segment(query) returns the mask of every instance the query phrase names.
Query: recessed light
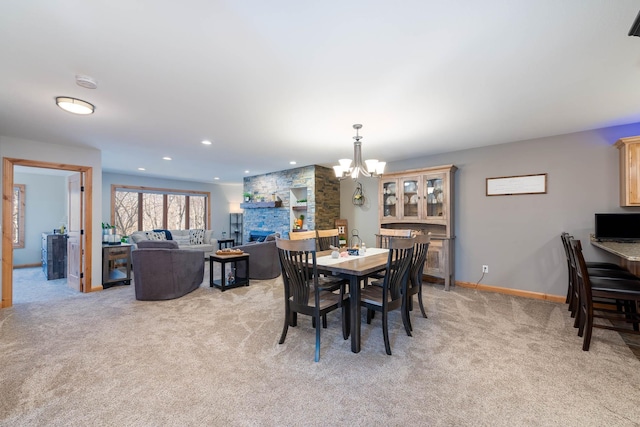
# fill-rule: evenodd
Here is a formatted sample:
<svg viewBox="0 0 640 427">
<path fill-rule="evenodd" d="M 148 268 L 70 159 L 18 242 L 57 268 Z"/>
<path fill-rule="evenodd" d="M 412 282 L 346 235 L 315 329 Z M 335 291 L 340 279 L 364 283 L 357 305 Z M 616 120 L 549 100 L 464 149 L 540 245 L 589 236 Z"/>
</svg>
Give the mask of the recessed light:
<svg viewBox="0 0 640 427">
<path fill-rule="evenodd" d="M 142 167 L 139 167 L 138 170 L 141 171 L 145 171 L 146 169 Z"/>
<path fill-rule="evenodd" d="M 247 174 L 251 172 L 249 170 L 245 170 L 244 173 Z"/>
<path fill-rule="evenodd" d="M 214 177 L 214 180 L 218 180 L 221 178 L 218 177 Z"/>
<path fill-rule="evenodd" d="M 207 140 L 203 140 L 202 143 L 204 145 L 211 145 L 212 143 L 211 141 Z"/>
<path fill-rule="evenodd" d="M 288 162 L 292 165 L 294 165 L 298 163 L 295 161 L 292 161 Z"/>
<path fill-rule="evenodd" d="M 172 160 L 172 158 L 167 156 L 163 157 L 163 160 Z"/>
</svg>

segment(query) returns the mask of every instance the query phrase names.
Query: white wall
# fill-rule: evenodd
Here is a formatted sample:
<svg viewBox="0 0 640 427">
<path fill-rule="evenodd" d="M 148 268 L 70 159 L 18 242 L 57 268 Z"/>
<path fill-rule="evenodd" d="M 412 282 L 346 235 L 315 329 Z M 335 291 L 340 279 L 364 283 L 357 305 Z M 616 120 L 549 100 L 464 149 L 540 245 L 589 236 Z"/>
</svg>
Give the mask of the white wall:
<svg viewBox="0 0 640 427">
<path fill-rule="evenodd" d="M 454 152 L 388 163 L 388 172 L 450 164 L 457 165 L 455 204 L 456 253 L 455 280 L 475 283 L 481 278 L 481 265 L 489 265 L 491 272 L 482 279 L 482 284 L 566 296 L 566 265 L 559 235 L 566 230 L 582 240 L 587 259 L 617 261 L 614 257 L 590 245 L 588 238 L 594 227 L 594 213 L 599 212 L 639 212 L 640 208 L 620 208 L 619 203 L 619 181 L 618 150 L 612 146 L 618 138 L 640 135 L 640 123 L 635 124 Z M 368 245 L 378 227 L 378 196 L 376 179 L 364 178 L 365 196 L 371 201 L 372 207 L 366 210 L 353 206 L 349 201 L 355 185 L 350 179 L 342 182 L 341 216 L 348 219 L 350 228 L 357 227 Z M 494 177 L 548 173 L 548 194 L 487 197 L 485 193 L 486 178 Z"/>
<path fill-rule="evenodd" d="M 67 216 L 68 202 L 66 176 L 55 176 L 31 173 L 15 173 L 14 174 L 14 184 L 25 184 L 25 247 L 14 249 L 13 265 L 33 264 L 41 262 L 41 236 L 44 231 L 50 233 L 62 225 L 61 221 L 65 220 L 65 228 L 67 225 L 66 220 Z"/>
<path fill-rule="evenodd" d="M 229 236 L 229 211 L 234 206 L 238 206 L 242 198 L 242 184 L 214 184 L 156 178 L 132 175 L 119 174 L 104 172 L 102 184 L 102 215 L 100 222 L 111 222 L 111 185 L 120 185 L 141 186 L 166 189 L 201 191 L 211 193 L 210 207 L 211 211 L 211 229 L 215 230 L 214 237 L 221 238 L 222 231 L 226 231 Z"/>
<path fill-rule="evenodd" d="M 32 141 L 23 139 L 4 136 L 0 136 L 0 157 L 5 157 L 79 166 L 93 167 L 93 184 L 94 194 L 92 208 L 94 215 L 94 221 L 92 227 L 92 236 L 97 236 L 92 243 L 92 287 L 101 285 L 102 264 L 101 255 L 101 227 L 99 216 L 102 209 L 102 200 L 101 196 L 102 180 L 101 151 L 95 149 L 83 147 L 67 146 L 56 144 Z M 0 162 L 0 169 L 4 166 Z M 2 244 L 0 241 L 0 251 Z"/>
</svg>

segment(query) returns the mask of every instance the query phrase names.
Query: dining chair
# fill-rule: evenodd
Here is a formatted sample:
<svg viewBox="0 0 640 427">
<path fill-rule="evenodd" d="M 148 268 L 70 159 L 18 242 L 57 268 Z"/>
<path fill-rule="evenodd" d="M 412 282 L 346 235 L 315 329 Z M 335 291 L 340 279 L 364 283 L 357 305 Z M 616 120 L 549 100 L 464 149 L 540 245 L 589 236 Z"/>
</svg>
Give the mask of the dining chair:
<svg viewBox="0 0 640 427">
<path fill-rule="evenodd" d="M 568 232 L 561 232 L 561 238 L 565 254 L 567 265 L 568 277 L 567 294 L 565 302 L 568 304 L 568 310 L 572 312 L 572 318 L 575 313 L 575 309 L 577 302 L 575 299 L 576 291 L 574 288 L 575 269 L 572 265 L 570 257 L 571 257 L 571 252 L 570 241 L 572 237 Z M 617 264 L 606 262 L 586 262 L 587 268 L 602 269 L 616 271 L 625 271 L 627 270 Z"/>
<path fill-rule="evenodd" d="M 318 251 L 331 250 L 330 246 L 339 247 L 339 229 L 327 229 L 325 230 L 316 230 L 316 234 L 318 243 Z"/>
<path fill-rule="evenodd" d="M 319 361 L 320 355 L 320 342 L 321 328 L 319 327 L 321 317 L 326 321 L 326 313 L 342 308 L 342 321 L 343 339 L 348 339 L 350 334 L 349 311 L 349 297 L 345 290 L 344 283 L 340 288 L 340 293 L 335 293 L 327 290 L 319 279 L 316 260 L 316 239 L 290 240 L 277 238 L 276 240 L 283 277 L 285 302 L 285 315 L 284 324 L 279 344 L 284 344 L 289 325 L 295 326 L 294 316 L 298 313 L 310 316 L 314 319 L 316 334 L 315 363 Z"/>
<path fill-rule="evenodd" d="M 388 241 L 388 247 L 389 251 L 385 273 L 381 286 L 373 283 L 365 285 L 361 292 L 360 306 L 367 308 L 367 324 L 371 323 L 372 314 L 377 311 L 382 313 L 382 327 L 386 353 L 391 356 L 391 350 L 388 331 L 388 313 L 396 309 L 400 310 L 407 335 L 412 336 L 407 321 L 407 311 L 402 309 L 406 306 L 403 302 L 407 293 L 407 285 L 414 248 L 414 238 L 405 238 L 391 237 Z"/>
<path fill-rule="evenodd" d="M 376 236 L 376 247 L 381 248 L 388 248 L 388 242 L 390 238 L 395 237 L 410 237 L 414 234 L 414 230 L 408 229 L 394 229 L 380 228 L 379 232 Z"/>
<path fill-rule="evenodd" d="M 406 316 L 410 330 L 413 330 L 410 319 L 410 312 L 413 308 L 413 296 L 418 294 L 419 307 L 424 318 L 427 318 L 423 303 L 422 290 L 422 277 L 430 241 L 430 233 L 428 234 L 416 234 L 414 244 L 414 248 L 407 287 L 405 303 Z"/>
<path fill-rule="evenodd" d="M 567 243 L 568 258 L 569 278 L 569 283 L 568 287 L 571 287 L 571 294 L 569 300 L 569 309 L 571 313 L 571 317 L 575 317 L 574 327 L 579 327 L 580 318 L 577 316 L 580 305 L 581 293 L 580 287 L 577 284 L 578 261 L 570 242 L 574 238 L 568 234 L 564 237 Z M 588 274 L 592 277 L 608 278 L 614 280 L 632 280 L 636 281 L 640 280 L 637 276 L 626 270 L 621 268 L 603 268 L 608 263 L 602 263 L 598 262 L 590 263 L 586 263 L 597 267 L 587 267 Z M 608 299 L 600 299 L 596 302 L 603 304 L 617 303 Z"/>
<path fill-rule="evenodd" d="M 594 327 L 612 330 L 625 333 L 639 334 L 640 317 L 637 308 L 640 301 L 640 282 L 634 280 L 614 279 L 603 277 L 591 277 L 584 259 L 580 241 L 574 239 L 569 242 L 578 265 L 575 284 L 580 290 L 579 308 L 576 317 L 579 321 L 578 335 L 583 338 L 583 350 L 588 352 L 592 336 L 592 331 Z M 602 306 L 594 304 L 595 298 L 603 298 L 617 301 L 615 305 Z M 609 320 L 612 324 L 598 324 L 594 322 L 594 317 Z M 632 323 L 632 329 L 620 327 L 620 323 Z"/>
</svg>

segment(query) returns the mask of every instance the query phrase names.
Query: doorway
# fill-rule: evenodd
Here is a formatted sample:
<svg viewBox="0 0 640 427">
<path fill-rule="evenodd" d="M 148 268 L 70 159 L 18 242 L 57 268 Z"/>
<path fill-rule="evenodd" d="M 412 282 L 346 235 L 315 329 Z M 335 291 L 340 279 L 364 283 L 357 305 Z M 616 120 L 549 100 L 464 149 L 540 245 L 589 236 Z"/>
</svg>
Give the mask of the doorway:
<svg viewBox="0 0 640 427">
<path fill-rule="evenodd" d="M 89 292 L 93 290 L 91 285 L 92 245 L 92 175 L 93 167 L 44 162 L 22 159 L 3 158 L 3 200 L 2 237 L 3 241 L 2 254 L 2 308 L 11 307 L 13 303 L 13 262 L 12 227 L 12 208 L 14 177 L 14 166 L 23 166 L 76 172 L 84 176 L 84 184 L 82 190 L 84 203 L 70 204 L 70 208 L 75 211 L 69 211 L 69 217 L 83 218 L 79 232 L 80 236 L 77 248 L 78 254 L 78 268 L 79 282 L 78 289 L 82 292 Z"/>
</svg>

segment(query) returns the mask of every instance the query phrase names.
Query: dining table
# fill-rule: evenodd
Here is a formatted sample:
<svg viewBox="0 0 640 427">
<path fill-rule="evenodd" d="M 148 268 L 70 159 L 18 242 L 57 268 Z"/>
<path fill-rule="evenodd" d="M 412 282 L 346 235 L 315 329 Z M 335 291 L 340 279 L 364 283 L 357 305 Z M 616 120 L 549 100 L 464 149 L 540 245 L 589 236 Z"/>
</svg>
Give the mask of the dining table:
<svg viewBox="0 0 640 427">
<path fill-rule="evenodd" d="M 340 256 L 336 259 L 331 256 L 331 250 L 327 251 L 321 251 L 317 253 L 316 263 L 319 271 L 337 275 L 349 280 L 350 316 L 351 350 L 355 353 L 360 352 L 360 335 L 361 323 L 360 300 L 361 281 L 368 276 L 379 271 L 386 269 L 389 250 L 381 248 L 367 248 L 363 254 L 359 255 Z"/>
</svg>

